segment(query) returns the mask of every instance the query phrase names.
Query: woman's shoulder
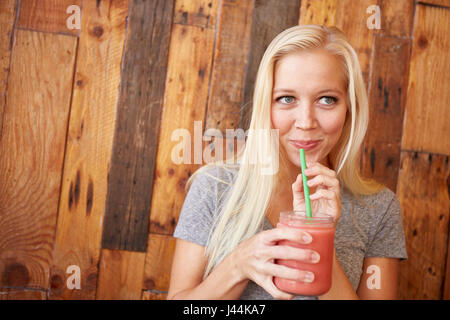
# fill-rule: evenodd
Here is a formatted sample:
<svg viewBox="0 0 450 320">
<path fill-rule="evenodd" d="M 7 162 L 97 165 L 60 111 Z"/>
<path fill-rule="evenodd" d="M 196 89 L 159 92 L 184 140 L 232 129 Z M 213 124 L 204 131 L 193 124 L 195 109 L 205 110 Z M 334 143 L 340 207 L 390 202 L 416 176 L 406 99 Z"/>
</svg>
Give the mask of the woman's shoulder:
<svg viewBox="0 0 450 320">
<path fill-rule="evenodd" d="M 198 181 L 203 184 L 214 185 L 222 185 L 227 186 L 232 185 L 236 177 L 239 167 L 232 165 L 212 164 L 208 164 L 201 167 L 195 172 L 193 177 L 193 181 Z"/>
<path fill-rule="evenodd" d="M 397 195 L 393 191 L 386 187 L 382 187 L 380 190 L 371 194 L 356 195 L 344 189 L 343 196 L 343 202 L 350 202 L 354 204 L 362 209 L 366 209 L 368 208 L 373 209 L 376 213 L 385 212 L 391 207 L 399 207 L 399 201 Z"/>
</svg>

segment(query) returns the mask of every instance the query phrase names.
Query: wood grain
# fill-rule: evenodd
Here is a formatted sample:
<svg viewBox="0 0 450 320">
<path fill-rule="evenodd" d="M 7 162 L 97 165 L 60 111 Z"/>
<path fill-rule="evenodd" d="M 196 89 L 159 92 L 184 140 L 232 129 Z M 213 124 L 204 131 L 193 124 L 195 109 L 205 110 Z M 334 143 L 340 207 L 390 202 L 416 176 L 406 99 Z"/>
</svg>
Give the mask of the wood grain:
<svg viewBox="0 0 450 320">
<path fill-rule="evenodd" d="M 142 296 L 142 300 L 167 300 L 167 293 L 160 293 L 149 291 L 143 291 Z"/>
<path fill-rule="evenodd" d="M 144 270 L 145 254 L 146 253 L 117 250 L 102 249 L 102 254 L 100 263 L 99 278 L 96 299 L 101 300 L 136 300 L 141 299 L 142 289 L 142 278 Z"/>
<path fill-rule="evenodd" d="M 17 30 L 8 86 L 8 94 L 1 137 L 0 160 L 0 237 L 0 287 L 20 287 L 46 289 L 48 285 L 55 231 L 63 161 L 76 49 L 76 39 L 72 37 Z"/>
<path fill-rule="evenodd" d="M 367 24 L 367 20 L 370 15 L 365 12 L 369 6 L 374 4 L 374 0 L 364 0 L 356 1 L 348 0 L 338 1 L 338 5 L 336 11 L 336 26 L 344 32 L 353 48 L 354 48 L 358 56 L 361 69 L 366 86 L 367 89 L 370 70 L 370 61 L 374 29 L 368 29 Z M 350 20 L 349 17 L 353 17 Z"/>
<path fill-rule="evenodd" d="M 176 0 L 173 17 L 173 23 L 187 25 L 210 28 L 215 30 L 217 22 L 217 13 L 220 1 L 204 0 Z"/>
<path fill-rule="evenodd" d="M 67 26 L 67 21 L 73 13 L 67 13 L 67 8 L 72 5 L 75 5 L 82 9 L 82 0 L 22 0 L 20 3 L 20 12 L 17 26 L 20 28 L 24 28 L 38 31 L 51 32 L 78 36 L 81 31 L 78 29 L 69 29 Z"/>
<path fill-rule="evenodd" d="M 450 0 L 419 0 L 418 2 L 422 4 L 434 5 L 441 6 L 449 7 L 450 9 Z"/>
<path fill-rule="evenodd" d="M 239 128 L 248 129 L 250 122 L 252 110 L 252 101 L 255 81 L 260 62 L 265 51 L 272 40 L 280 33 L 288 28 L 298 25 L 299 18 L 300 0 L 288 0 L 284 1 L 270 0 L 255 0 L 252 18 L 252 23 L 250 39 L 250 49 L 248 57 L 248 62 L 244 85 L 244 89 Z"/>
<path fill-rule="evenodd" d="M 450 155 L 450 110 L 447 102 L 450 98 L 450 91 L 448 87 L 450 80 L 450 57 L 448 53 L 450 49 L 450 40 L 447 32 L 450 28 L 450 10 L 436 7 L 418 5 L 416 9 L 413 38 L 413 43 L 410 68 L 404 127 L 403 131 L 402 148 L 410 150 L 423 151 Z"/>
<path fill-rule="evenodd" d="M 79 39 L 78 56 L 69 126 L 61 192 L 60 198 L 58 223 L 55 243 L 54 260 L 51 272 L 50 291 L 50 299 L 94 299 L 98 275 L 98 266 L 107 188 L 107 183 L 114 133 L 121 67 L 126 26 L 126 18 L 129 4 L 127 0 L 115 1 L 110 0 L 101 2 L 98 8 L 94 1 L 86 1 L 84 5 L 84 15 L 81 35 Z M 81 271 L 81 290 L 69 290 L 65 285 L 68 275 L 66 271 L 69 265 L 78 265 Z"/>
<path fill-rule="evenodd" d="M 114 138 L 114 144 L 108 183 L 108 190 L 102 244 L 103 248 L 116 249 L 145 252 L 147 245 L 150 203 L 152 195 L 156 155 L 167 70 L 167 58 L 172 22 L 172 16 L 174 1 L 160 1 L 144 2 L 140 1 L 133 3 L 130 14 L 120 91 L 120 97 L 117 108 L 117 122 Z"/>
<path fill-rule="evenodd" d="M 46 300 L 47 295 L 46 291 L 39 290 L 7 289 L 1 289 L 0 292 L 0 300 Z"/>
<path fill-rule="evenodd" d="M 154 234 L 150 234 L 149 238 L 148 251 L 146 258 L 144 275 L 143 288 L 147 290 L 151 289 L 161 291 L 167 292 L 169 288 L 170 277 L 173 255 L 175 251 L 176 239 L 170 236 Z"/>
<path fill-rule="evenodd" d="M 150 226 L 150 233 L 172 234 L 176 224 L 185 196 L 185 184 L 190 175 L 197 169 L 202 162 L 202 150 L 194 150 L 194 140 L 202 141 L 202 128 L 206 108 L 208 89 L 208 79 L 205 75 L 210 74 L 215 31 L 212 29 L 174 24 L 171 37 L 166 88 L 164 100 L 164 110 L 162 115 L 161 126 L 151 207 Z M 176 132 L 182 130 L 191 137 L 190 141 L 185 140 L 191 153 L 188 163 L 175 164 L 172 155 L 173 149 L 183 140 L 171 139 Z M 195 125 L 194 121 L 199 121 L 200 128 L 194 133 Z"/>
<path fill-rule="evenodd" d="M 244 1 L 222 0 L 221 5 L 220 16 L 216 42 L 213 68 L 208 103 L 206 123 L 206 129 L 215 128 L 225 134 L 227 129 L 236 129 L 239 124 L 240 114 L 243 92 L 244 79 L 250 40 L 251 21 L 253 6 L 253 1 Z"/>
<path fill-rule="evenodd" d="M 370 117 L 368 131 L 363 148 L 362 165 L 362 172 L 364 176 L 373 178 L 396 192 L 398 174 L 400 158 L 400 152 L 403 120 L 406 96 L 406 89 L 409 60 L 410 44 L 409 39 L 400 39 L 392 37 L 374 36 L 374 51 L 372 59 L 371 85 L 369 99 Z"/>
<path fill-rule="evenodd" d="M 16 14 L 18 5 L 17 0 L 6 0 L 4 1 L 0 1 L 0 68 L 0 143 L 1 141 L 1 137 L 4 109 L 5 111 L 7 84 L 10 68 L 12 48 L 14 39 L 14 24 L 16 20 Z"/>
<path fill-rule="evenodd" d="M 338 0 L 325 0 L 321 1 L 311 0 L 305 0 L 301 2 L 299 24 L 303 25 L 308 24 L 316 24 L 328 26 L 334 26 L 336 17 L 336 9 L 338 4 Z"/>
<path fill-rule="evenodd" d="M 375 29 L 375 33 L 379 35 L 386 35 L 398 37 L 405 37 L 410 38 L 412 31 L 412 25 L 414 17 L 414 11 L 415 5 L 414 1 L 410 0 L 398 0 L 394 1 L 384 0 L 378 0 L 377 4 L 380 8 L 381 25 L 381 29 Z"/>
<path fill-rule="evenodd" d="M 402 208 L 408 256 L 408 260 L 401 263 L 399 292 L 402 298 L 413 299 L 441 299 L 445 270 L 445 265 L 448 248 L 450 205 L 448 183 L 450 172 L 448 156 L 414 152 L 402 151 L 401 156 L 401 165 L 399 174 L 398 195 Z"/>
</svg>

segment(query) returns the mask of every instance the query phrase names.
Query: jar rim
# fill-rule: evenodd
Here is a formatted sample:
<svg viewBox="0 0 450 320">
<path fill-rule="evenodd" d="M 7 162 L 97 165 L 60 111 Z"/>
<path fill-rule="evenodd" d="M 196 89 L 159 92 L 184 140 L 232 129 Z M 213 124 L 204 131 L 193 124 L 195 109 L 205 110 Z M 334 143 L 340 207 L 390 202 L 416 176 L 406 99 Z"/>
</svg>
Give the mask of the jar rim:
<svg viewBox="0 0 450 320">
<path fill-rule="evenodd" d="M 334 217 L 325 213 L 319 212 L 314 213 L 314 215 L 310 218 L 308 218 L 305 211 L 301 210 L 293 210 L 291 211 L 284 211 L 280 212 L 280 219 L 283 218 L 287 218 L 296 221 L 303 221 L 312 223 L 317 224 L 327 224 L 334 223 Z"/>
</svg>

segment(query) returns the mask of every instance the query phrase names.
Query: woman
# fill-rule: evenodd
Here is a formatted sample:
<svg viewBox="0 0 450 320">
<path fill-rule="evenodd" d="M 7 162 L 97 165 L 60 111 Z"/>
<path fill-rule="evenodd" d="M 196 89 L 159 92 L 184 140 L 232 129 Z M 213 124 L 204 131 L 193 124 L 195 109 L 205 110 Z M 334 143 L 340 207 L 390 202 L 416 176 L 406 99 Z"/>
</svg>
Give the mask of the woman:
<svg viewBox="0 0 450 320">
<path fill-rule="evenodd" d="M 219 163 L 202 167 L 193 176 L 174 236 L 178 238 L 172 268 L 168 299 L 359 299 L 396 299 L 399 259 L 407 259 L 399 202 L 394 193 L 374 181 L 363 179 L 358 172 L 360 149 L 368 124 L 368 107 L 367 96 L 357 56 L 343 34 L 336 28 L 304 24 L 285 30 L 274 39 L 265 52 L 258 71 L 253 98 L 253 112 L 246 144 L 235 165 Z M 309 282 L 314 281 L 314 274 L 276 264 L 274 259 L 295 259 L 315 263 L 321 258 L 312 250 L 276 245 L 281 239 L 306 243 L 312 242 L 310 234 L 291 228 L 285 229 L 275 228 L 280 212 L 304 208 L 304 203 L 299 155 L 299 148 L 305 148 L 308 168 L 303 174 L 308 176 L 312 205 L 333 216 L 336 228 L 331 290 L 320 297 L 295 296 L 279 290 L 273 283 L 273 277 Z M 378 267 L 380 284 L 375 288 L 367 284 L 371 274 L 366 272 L 369 266 Z M 267 174 L 261 156 L 255 162 L 255 155 L 261 155 L 272 164 L 279 164 L 272 174 Z"/>
</svg>

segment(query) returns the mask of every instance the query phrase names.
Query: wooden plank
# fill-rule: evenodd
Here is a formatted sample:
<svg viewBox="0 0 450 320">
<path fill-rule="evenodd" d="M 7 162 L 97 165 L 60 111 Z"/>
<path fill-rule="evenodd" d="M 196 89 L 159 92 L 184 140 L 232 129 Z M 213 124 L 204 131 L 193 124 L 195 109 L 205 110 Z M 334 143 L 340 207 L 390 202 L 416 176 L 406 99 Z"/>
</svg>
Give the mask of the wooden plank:
<svg viewBox="0 0 450 320">
<path fill-rule="evenodd" d="M 7 289 L 2 289 L 0 292 L 0 300 L 46 300 L 47 295 L 46 291 L 39 290 Z"/>
<path fill-rule="evenodd" d="M 126 20 L 129 5 L 128 0 L 115 1 L 109 0 L 100 2 L 99 8 L 94 1 L 85 1 L 82 30 L 79 40 L 78 57 L 68 135 L 59 208 L 59 213 L 53 264 L 51 272 L 50 291 L 50 299 L 94 299 L 97 279 L 103 221 L 107 189 L 107 182 L 111 156 L 117 106 L 123 48 L 125 38 Z M 66 278 L 72 275 L 65 272 L 70 265 L 79 266 L 81 273 L 81 290 L 70 290 L 65 286 Z"/>
<path fill-rule="evenodd" d="M 221 3 L 220 16 L 216 42 L 215 53 L 210 90 L 206 123 L 206 129 L 213 128 L 220 130 L 224 135 L 227 129 L 233 129 L 237 128 L 239 124 L 241 104 L 243 91 L 243 85 L 250 41 L 251 19 L 253 7 L 253 1 L 245 1 L 223 0 Z"/>
<path fill-rule="evenodd" d="M 400 39 L 392 37 L 375 36 L 372 64 L 371 85 L 369 96 L 370 115 L 368 132 L 364 143 L 362 159 L 362 171 L 364 176 L 370 177 L 384 184 L 395 192 L 396 188 L 400 158 L 400 152 L 406 91 L 407 75 L 409 61 L 410 43 L 409 39 Z"/>
<path fill-rule="evenodd" d="M 400 37 L 411 37 L 413 19 L 414 15 L 414 7 L 415 5 L 414 0 L 398 0 L 394 1 L 384 0 L 378 0 L 378 6 L 380 7 L 381 29 L 375 29 L 375 33 L 381 35 L 386 35 Z"/>
<path fill-rule="evenodd" d="M 96 299 L 103 300 L 134 300 L 141 299 L 142 283 L 142 278 L 144 270 L 145 257 L 145 253 L 117 250 L 102 249 L 102 255 L 100 263 L 99 278 Z"/>
<path fill-rule="evenodd" d="M 176 224 L 185 196 L 185 184 L 188 178 L 199 166 L 202 162 L 200 149 L 200 159 L 194 159 L 197 150 L 192 150 L 195 139 L 202 139 L 202 124 L 205 114 L 208 90 L 208 78 L 204 76 L 210 73 L 215 31 L 211 29 L 175 24 L 171 35 L 166 90 L 164 99 L 165 103 L 161 123 L 160 138 L 157 155 L 156 170 L 151 207 L 150 226 L 150 233 L 172 234 Z M 181 139 L 173 141 L 172 134 L 178 132 L 174 130 L 185 130 L 191 138 L 187 146 L 192 153 L 188 163 L 176 164 L 172 158 L 173 149 L 179 144 Z M 199 121 L 200 128 L 194 135 L 195 121 Z"/>
<path fill-rule="evenodd" d="M 248 58 L 248 64 L 245 78 L 243 98 L 241 112 L 241 117 L 239 127 L 245 130 L 249 127 L 251 117 L 254 86 L 259 65 L 263 55 L 266 49 L 275 36 L 284 30 L 291 27 L 298 25 L 299 18 L 300 0 L 287 0 L 283 1 L 271 0 L 255 0 L 252 19 L 250 52 Z"/>
<path fill-rule="evenodd" d="M 66 134 L 76 50 L 76 39 L 64 36 L 17 30 L 9 80 L 7 101 L 1 137 L 0 160 L 0 237 L 0 287 L 20 287 L 46 289 L 48 284 L 55 230 Z"/>
<path fill-rule="evenodd" d="M 301 2 L 299 24 L 316 24 L 328 26 L 335 26 L 336 12 L 338 0 L 325 0 L 321 1 L 311 0 L 305 0 Z"/>
<path fill-rule="evenodd" d="M 217 13 L 220 1 L 202 0 L 176 0 L 173 17 L 173 23 L 187 25 L 189 25 L 214 29 L 216 28 L 217 18 Z"/>
<path fill-rule="evenodd" d="M 103 248 L 127 250 L 145 252 L 147 245 L 150 203 L 152 195 L 156 155 L 161 114 L 165 87 L 168 49 L 171 30 L 174 1 L 165 1 L 133 2 L 130 14 L 119 100 L 117 108 L 117 123 L 114 138 L 114 144 L 110 170 L 102 244 Z"/>
<path fill-rule="evenodd" d="M 167 293 L 160 293 L 149 291 L 143 291 L 142 298 L 142 300 L 167 300 Z"/>
<path fill-rule="evenodd" d="M 72 20 L 71 17 L 75 11 L 70 10 L 67 14 L 68 8 L 73 5 L 78 6 L 81 10 L 82 0 L 22 0 L 20 3 L 20 12 L 17 26 L 20 28 L 24 28 L 34 30 L 48 32 L 52 32 L 78 36 L 81 30 L 77 29 L 69 29 L 67 25 L 67 20 Z"/>
<path fill-rule="evenodd" d="M 17 4 L 17 0 L 6 0 L 4 1 L 0 1 L 0 72 L 0 143 L 1 141 L 1 131 L 6 101 L 6 92 L 10 66 L 12 49 L 14 37 L 14 24 L 16 20 Z"/>
<path fill-rule="evenodd" d="M 367 89 L 370 70 L 370 61 L 373 37 L 374 30 L 368 29 L 367 24 L 367 20 L 371 14 L 365 13 L 368 7 L 374 4 L 374 0 L 362 0 L 358 1 L 348 0 L 338 1 L 338 4 L 336 14 L 336 26 L 342 30 L 346 35 L 350 43 L 357 53 L 363 76 Z"/>
<path fill-rule="evenodd" d="M 410 299 L 441 299 L 445 270 L 445 265 L 448 248 L 449 224 L 450 214 L 449 210 L 450 204 L 448 185 L 450 170 L 448 162 L 449 157 L 444 155 L 436 155 L 406 151 L 402 151 L 401 158 L 401 165 L 399 174 L 398 195 L 402 207 L 403 221 L 407 246 L 408 260 L 401 263 L 400 274 L 400 282 L 399 286 L 402 297 Z"/>
<path fill-rule="evenodd" d="M 150 234 L 149 238 L 148 251 L 146 258 L 144 275 L 143 288 L 147 290 L 155 290 L 167 292 L 169 288 L 171 267 L 172 267 L 172 261 L 176 243 L 176 239 L 170 236 L 154 234 Z"/>
<path fill-rule="evenodd" d="M 432 153 L 450 154 L 450 139 L 444 137 L 450 137 L 450 110 L 447 102 L 450 98 L 450 92 L 447 87 L 450 82 L 450 58 L 448 54 L 450 47 L 448 32 L 450 28 L 450 10 L 430 6 L 418 5 L 416 9 L 413 38 L 413 43 L 410 68 L 405 119 L 403 132 L 402 149 L 424 151 Z"/>
<path fill-rule="evenodd" d="M 439 6 L 450 7 L 450 0 L 419 0 L 418 2 L 421 4 L 434 5 Z"/>
</svg>

